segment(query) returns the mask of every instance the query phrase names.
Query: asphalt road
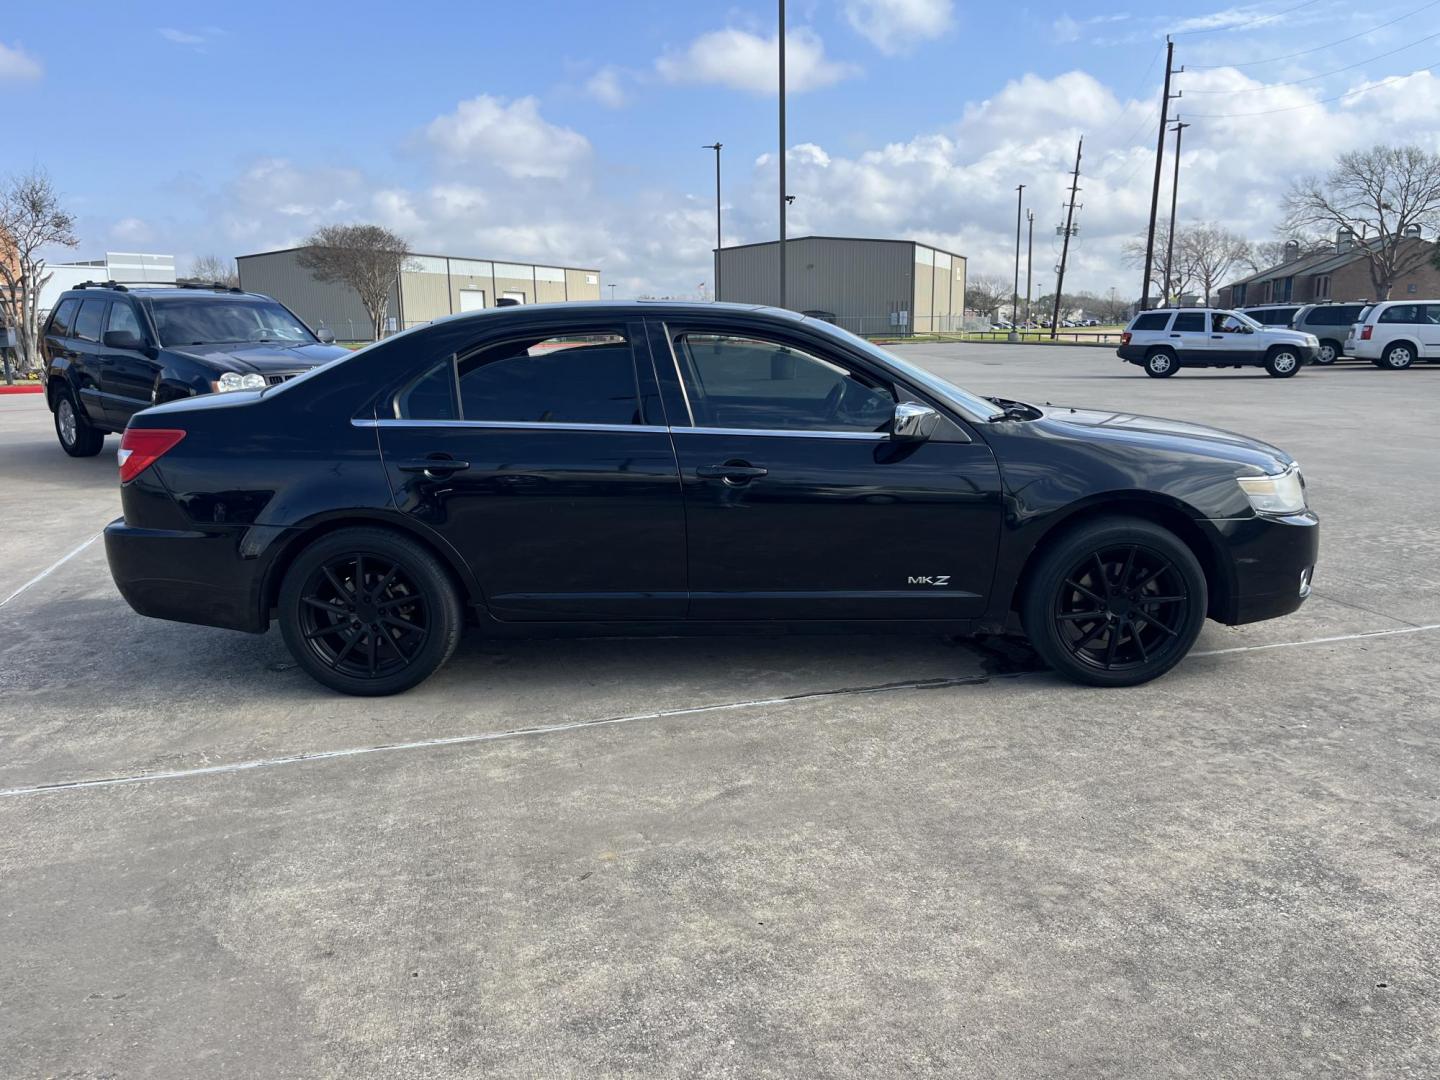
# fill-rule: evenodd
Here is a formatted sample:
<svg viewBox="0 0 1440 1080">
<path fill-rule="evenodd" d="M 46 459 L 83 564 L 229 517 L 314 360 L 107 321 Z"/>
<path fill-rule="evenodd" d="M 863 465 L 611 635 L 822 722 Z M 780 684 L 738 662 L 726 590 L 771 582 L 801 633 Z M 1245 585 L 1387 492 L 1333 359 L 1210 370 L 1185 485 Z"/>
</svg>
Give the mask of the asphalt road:
<svg viewBox="0 0 1440 1080">
<path fill-rule="evenodd" d="M 905 347 L 902 353 L 979 392 L 1177 416 L 1243 431 L 1287 447 L 1302 461 L 1324 531 L 1315 595 L 1295 617 L 1236 629 L 1208 625 L 1193 656 L 1161 682 L 1123 692 L 1073 688 L 1032 667 L 1025 653 L 923 639 L 813 638 L 465 643 L 448 669 L 410 694 L 386 700 L 340 699 L 294 670 L 280 640 L 141 620 L 118 598 L 93 535 L 118 512 L 113 456 L 74 462 L 60 452 L 38 398 L 0 398 L 0 1075 L 8 1077 L 645 1077 L 1430 1076 L 1440 1072 L 1440 937 L 1435 931 L 1440 865 L 1440 688 L 1433 661 L 1440 638 L 1440 366 L 1387 374 L 1367 366 L 1305 371 L 1292 381 L 1221 371 L 1150 380 L 1101 349 L 966 345 Z"/>
</svg>

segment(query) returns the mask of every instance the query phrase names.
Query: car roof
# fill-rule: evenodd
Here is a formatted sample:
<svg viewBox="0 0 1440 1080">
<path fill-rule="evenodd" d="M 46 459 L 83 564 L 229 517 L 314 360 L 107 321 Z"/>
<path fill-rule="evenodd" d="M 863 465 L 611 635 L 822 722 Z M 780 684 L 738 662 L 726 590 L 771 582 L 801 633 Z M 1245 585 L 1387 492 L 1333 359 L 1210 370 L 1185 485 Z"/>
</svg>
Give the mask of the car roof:
<svg viewBox="0 0 1440 1080">
<path fill-rule="evenodd" d="M 716 315 L 757 315 L 796 322 L 820 322 L 803 313 L 759 304 L 662 300 L 588 300 L 509 305 L 444 315 L 432 320 L 431 325 L 475 319 L 518 321 L 532 317 L 538 313 L 557 316 L 575 314 L 613 315 L 624 312 L 640 315 L 689 315 L 704 317 Z"/>
<path fill-rule="evenodd" d="M 121 294 L 147 298 L 182 296 L 191 297 L 204 296 L 261 301 L 271 301 L 271 297 L 234 288 L 158 283 L 146 283 L 128 284 L 117 282 L 87 282 L 64 291 L 61 297 L 89 297 Z"/>
</svg>

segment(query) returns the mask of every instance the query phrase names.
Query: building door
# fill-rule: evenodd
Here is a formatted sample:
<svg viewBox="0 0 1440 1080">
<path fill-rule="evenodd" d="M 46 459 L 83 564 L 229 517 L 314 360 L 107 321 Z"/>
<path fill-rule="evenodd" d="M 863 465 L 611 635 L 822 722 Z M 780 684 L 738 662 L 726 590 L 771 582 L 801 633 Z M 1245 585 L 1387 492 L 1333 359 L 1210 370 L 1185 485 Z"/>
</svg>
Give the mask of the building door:
<svg viewBox="0 0 1440 1080">
<path fill-rule="evenodd" d="M 482 310 L 486 307 L 486 295 L 484 290 L 461 288 L 459 292 L 459 311 L 464 312 Z"/>
</svg>

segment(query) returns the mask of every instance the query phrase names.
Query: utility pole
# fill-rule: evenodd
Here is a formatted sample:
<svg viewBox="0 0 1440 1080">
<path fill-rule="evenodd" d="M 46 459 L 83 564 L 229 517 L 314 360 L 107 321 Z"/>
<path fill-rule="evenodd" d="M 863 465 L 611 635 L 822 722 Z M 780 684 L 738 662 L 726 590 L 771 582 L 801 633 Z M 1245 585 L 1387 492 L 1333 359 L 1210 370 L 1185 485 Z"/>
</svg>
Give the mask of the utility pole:
<svg viewBox="0 0 1440 1080">
<path fill-rule="evenodd" d="M 1173 99 L 1170 93 L 1171 77 L 1175 72 L 1173 66 L 1174 43 L 1167 34 L 1166 53 L 1166 64 L 1162 95 L 1162 104 L 1152 191 L 1152 198 L 1149 218 L 1140 307 L 1142 311 L 1148 309 L 1154 250 L 1154 243 L 1162 165 L 1164 137 L 1167 132 L 1169 102 Z M 1177 93 L 1174 98 L 1182 96 Z"/>
<path fill-rule="evenodd" d="M 786 270 L 786 215 L 787 209 L 786 186 L 786 90 L 785 67 L 786 55 L 785 0 L 778 0 L 778 87 L 779 109 L 778 113 L 779 145 L 779 308 L 787 307 Z"/>
<path fill-rule="evenodd" d="M 1073 215 L 1077 206 L 1075 199 L 1078 192 L 1078 180 L 1083 144 L 1083 134 L 1077 142 L 1077 151 L 1072 178 L 1072 184 L 1065 225 L 1062 230 L 1063 238 L 1061 260 L 1057 268 L 1057 277 L 1051 325 L 1051 340 L 1056 340 L 1060 321 L 1060 309 L 1065 269 L 1068 256 L 1068 247 L 1071 236 L 1075 230 L 1073 223 Z"/>
<path fill-rule="evenodd" d="M 708 144 L 702 148 L 714 150 L 715 154 L 716 227 L 716 250 L 714 272 L 715 298 L 717 302 L 721 300 L 721 264 L 722 260 L 721 251 L 722 244 L 721 233 L 721 168 L 720 155 L 723 145 L 718 141 L 714 144 Z"/>
<path fill-rule="evenodd" d="M 1023 204 L 1023 191 L 1026 185 L 1020 183 L 1017 187 L 1017 214 L 1014 279 L 1012 293 L 1011 330 L 1007 336 L 1010 341 L 1019 341 L 1019 336 L 1015 328 L 1016 324 L 1019 320 L 1018 299 L 1018 281 L 1020 254 L 1020 245 Z"/>
<path fill-rule="evenodd" d="M 1033 263 L 1033 241 L 1034 211 L 1027 211 L 1027 256 L 1026 263 L 1027 269 L 1026 312 L 1026 323 L 1032 321 L 1032 285 Z"/>
<path fill-rule="evenodd" d="M 1176 226 L 1176 215 L 1178 200 L 1178 183 L 1180 167 L 1181 138 L 1184 129 L 1192 125 L 1182 122 L 1177 114 L 1175 127 L 1171 129 L 1175 135 L 1175 147 L 1173 171 L 1172 198 L 1167 246 L 1165 277 L 1165 303 L 1170 301 L 1172 278 L 1174 274 L 1174 253 Z"/>
</svg>

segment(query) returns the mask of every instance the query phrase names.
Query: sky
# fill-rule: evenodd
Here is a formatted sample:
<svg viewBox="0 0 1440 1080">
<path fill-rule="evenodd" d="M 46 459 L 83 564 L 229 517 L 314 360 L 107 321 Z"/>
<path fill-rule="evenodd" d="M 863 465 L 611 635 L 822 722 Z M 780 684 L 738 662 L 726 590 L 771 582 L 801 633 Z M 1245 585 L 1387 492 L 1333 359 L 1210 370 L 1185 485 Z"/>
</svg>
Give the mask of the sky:
<svg viewBox="0 0 1440 1080">
<path fill-rule="evenodd" d="M 59 8 L 0 0 L 0 99 L 6 102 L 0 174 L 45 168 L 78 220 L 79 247 L 56 258 L 96 258 L 109 249 L 176 254 L 232 256 L 294 245 L 321 223 L 373 221 L 400 231 L 417 251 L 600 268 L 619 295 L 697 296 L 710 281 L 714 226 L 714 141 L 722 142 L 725 244 L 773 239 L 777 231 L 776 5 L 741 2 L 728 6 L 617 0 L 606 3 L 249 2 L 238 5 L 76 3 Z M 970 274 L 1012 276 L 1017 184 L 1034 215 L 1037 294 L 1051 287 L 1076 139 L 1086 139 L 1067 289 L 1138 296 L 1140 273 L 1124 261 L 1123 245 L 1144 231 L 1150 198 L 1166 33 L 1176 40 L 1173 110 L 1185 120 L 1178 215 L 1181 222 L 1215 222 L 1256 240 L 1274 240 L 1286 188 L 1299 176 L 1327 171 L 1340 151 L 1393 141 L 1440 151 L 1440 0 L 1356 4 L 1329 0 L 1129 5 L 1122 0 L 975 5 L 949 0 L 791 0 L 787 16 L 789 233 L 912 238 L 968 256 Z M 1168 214 L 1171 176 L 1167 157 L 1160 213 Z"/>
</svg>

